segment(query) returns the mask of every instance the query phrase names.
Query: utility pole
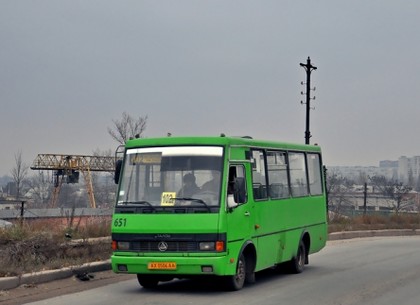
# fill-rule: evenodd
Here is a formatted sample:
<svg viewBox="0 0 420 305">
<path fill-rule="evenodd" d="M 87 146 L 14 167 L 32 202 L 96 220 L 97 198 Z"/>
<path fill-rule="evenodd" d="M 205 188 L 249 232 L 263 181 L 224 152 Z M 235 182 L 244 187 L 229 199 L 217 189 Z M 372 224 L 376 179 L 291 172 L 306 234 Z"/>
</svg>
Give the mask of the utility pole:
<svg viewBox="0 0 420 305">
<path fill-rule="evenodd" d="M 24 215 L 24 206 L 26 201 L 22 200 L 21 199 L 20 215 L 20 222 L 21 226 L 23 225 Z"/>
<path fill-rule="evenodd" d="M 311 110 L 310 103 L 311 98 L 310 95 L 311 88 L 310 85 L 310 76 L 312 71 L 317 69 L 317 67 L 313 66 L 311 63 L 310 57 L 308 57 L 307 62 L 306 64 L 300 63 L 300 66 L 304 68 L 306 72 L 307 76 L 306 83 L 306 103 L 301 102 L 301 104 L 306 104 L 306 119 L 305 140 L 305 144 L 310 144 L 310 139 L 311 135 L 310 130 L 310 108 Z M 302 96 L 305 93 L 301 92 Z M 304 85 L 303 81 L 301 84 Z"/>
<path fill-rule="evenodd" d="M 367 209 L 367 184 L 365 181 L 364 186 L 364 206 L 363 215 L 366 215 Z"/>
</svg>

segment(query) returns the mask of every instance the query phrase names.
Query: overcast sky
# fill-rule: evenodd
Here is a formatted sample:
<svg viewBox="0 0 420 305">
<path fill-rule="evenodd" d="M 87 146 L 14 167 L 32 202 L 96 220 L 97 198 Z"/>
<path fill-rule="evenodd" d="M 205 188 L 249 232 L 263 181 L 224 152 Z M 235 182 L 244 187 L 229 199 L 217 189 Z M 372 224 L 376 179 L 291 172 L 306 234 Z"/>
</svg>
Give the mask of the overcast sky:
<svg viewBox="0 0 420 305">
<path fill-rule="evenodd" d="M 169 131 L 174 135 L 249 135 L 257 138 L 304 143 L 305 111 L 300 92 L 306 89 L 299 83 L 306 78 L 305 70 L 298 65 L 309 57 L 318 69 L 312 73 L 312 85 L 316 87 L 311 116 L 311 142 L 322 146 L 325 165 L 378 165 L 379 160 L 397 160 L 400 155 L 420 155 L 420 90 L 420 0 L 288 1 L 222 0 L 120 1 L 74 1 L 40 0 L 34 1 L 0 0 L 0 124 L 1 132 L 0 175 L 10 174 L 16 152 L 22 151 L 24 161 L 30 165 L 38 153 L 75 154 L 91 154 L 95 150 L 114 150 L 117 144 L 107 133 L 107 127 L 125 111 L 133 116 L 149 116 L 145 137 L 165 136 Z"/>
</svg>

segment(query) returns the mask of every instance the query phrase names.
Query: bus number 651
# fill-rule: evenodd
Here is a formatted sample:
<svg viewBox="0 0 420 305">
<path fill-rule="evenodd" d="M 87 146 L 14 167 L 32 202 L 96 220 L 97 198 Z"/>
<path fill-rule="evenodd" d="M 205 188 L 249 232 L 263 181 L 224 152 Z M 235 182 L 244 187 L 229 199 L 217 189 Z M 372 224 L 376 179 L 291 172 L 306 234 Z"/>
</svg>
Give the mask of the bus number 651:
<svg viewBox="0 0 420 305">
<path fill-rule="evenodd" d="M 114 226 L 117 227 L 125 227 L 127 223 L 127 222 L 126 218 L 116 218 L 114 221 Z"/>
</svg>

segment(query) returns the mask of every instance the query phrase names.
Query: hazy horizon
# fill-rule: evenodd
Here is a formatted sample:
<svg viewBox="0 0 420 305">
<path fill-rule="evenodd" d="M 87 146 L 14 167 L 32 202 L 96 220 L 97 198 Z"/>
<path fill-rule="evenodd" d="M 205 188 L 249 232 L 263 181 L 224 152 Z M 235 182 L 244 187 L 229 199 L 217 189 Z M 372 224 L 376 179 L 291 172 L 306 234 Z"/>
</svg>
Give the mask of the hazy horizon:
<svg viewBox="0 0 420 305">
<path fill-rule="evenodd" d="M 175 135 L 244 135 L 270 140 L 304 143 L 305 121 L 305 107 L 299 103 L 306 98 L 299 93 L 306 90 L 300 83 L 306 79 L 305 71 L 298 63 L 305 63 L 308 55 L 318 69 L 312 73 L 312 87 L 316 87 L 311 116 L 311 142 L 322 146 L 325 165 L 378 166 L 380 160 L 397 160 L 401 156 L 420 156 L 420 147 L 414 135 L 420 126 L 418 118 L 420 111 L 419 94 L 416 89 L 420 81 L 419 67 L 420 41 L 417 37 L 420 26 L 420 2 L 412 0 L 401 2 L 387 0 L 357 1 L 282 1 L 218 0 L 209 1 L 177 0 L 168 2 L 151 0 L 104 1 L 16 1 L 6 0 L 0 2 L 0 98 L 1 104 L 0 119 L 2 150 L 0 157 L 0 176 L 9 174 L 14 165 L 14 156 L 19 150 L 29 166 L 39 153 L 91 155 L 95 150 L 114 150 L 117 145 L 106 131 L 124 111 L 135 117 L 149 116 L 145 137 L 165 136 L 169 132 Z"/>
</svg>

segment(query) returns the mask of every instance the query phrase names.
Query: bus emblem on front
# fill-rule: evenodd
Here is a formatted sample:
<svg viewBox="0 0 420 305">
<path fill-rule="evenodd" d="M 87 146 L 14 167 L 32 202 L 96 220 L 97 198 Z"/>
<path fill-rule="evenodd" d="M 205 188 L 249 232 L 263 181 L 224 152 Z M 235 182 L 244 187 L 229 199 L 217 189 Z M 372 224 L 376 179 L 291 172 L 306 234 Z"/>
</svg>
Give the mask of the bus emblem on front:
<svg viewBox="0 0 420 305">
<path fill-rule="evenodd" d="M 159 251 L 163 252 L 167 250 L 168 249 L 168 245 L 167 243 L 162 241 L 163 242 L 159 242 L 158 247 Z"/>
</svg>

